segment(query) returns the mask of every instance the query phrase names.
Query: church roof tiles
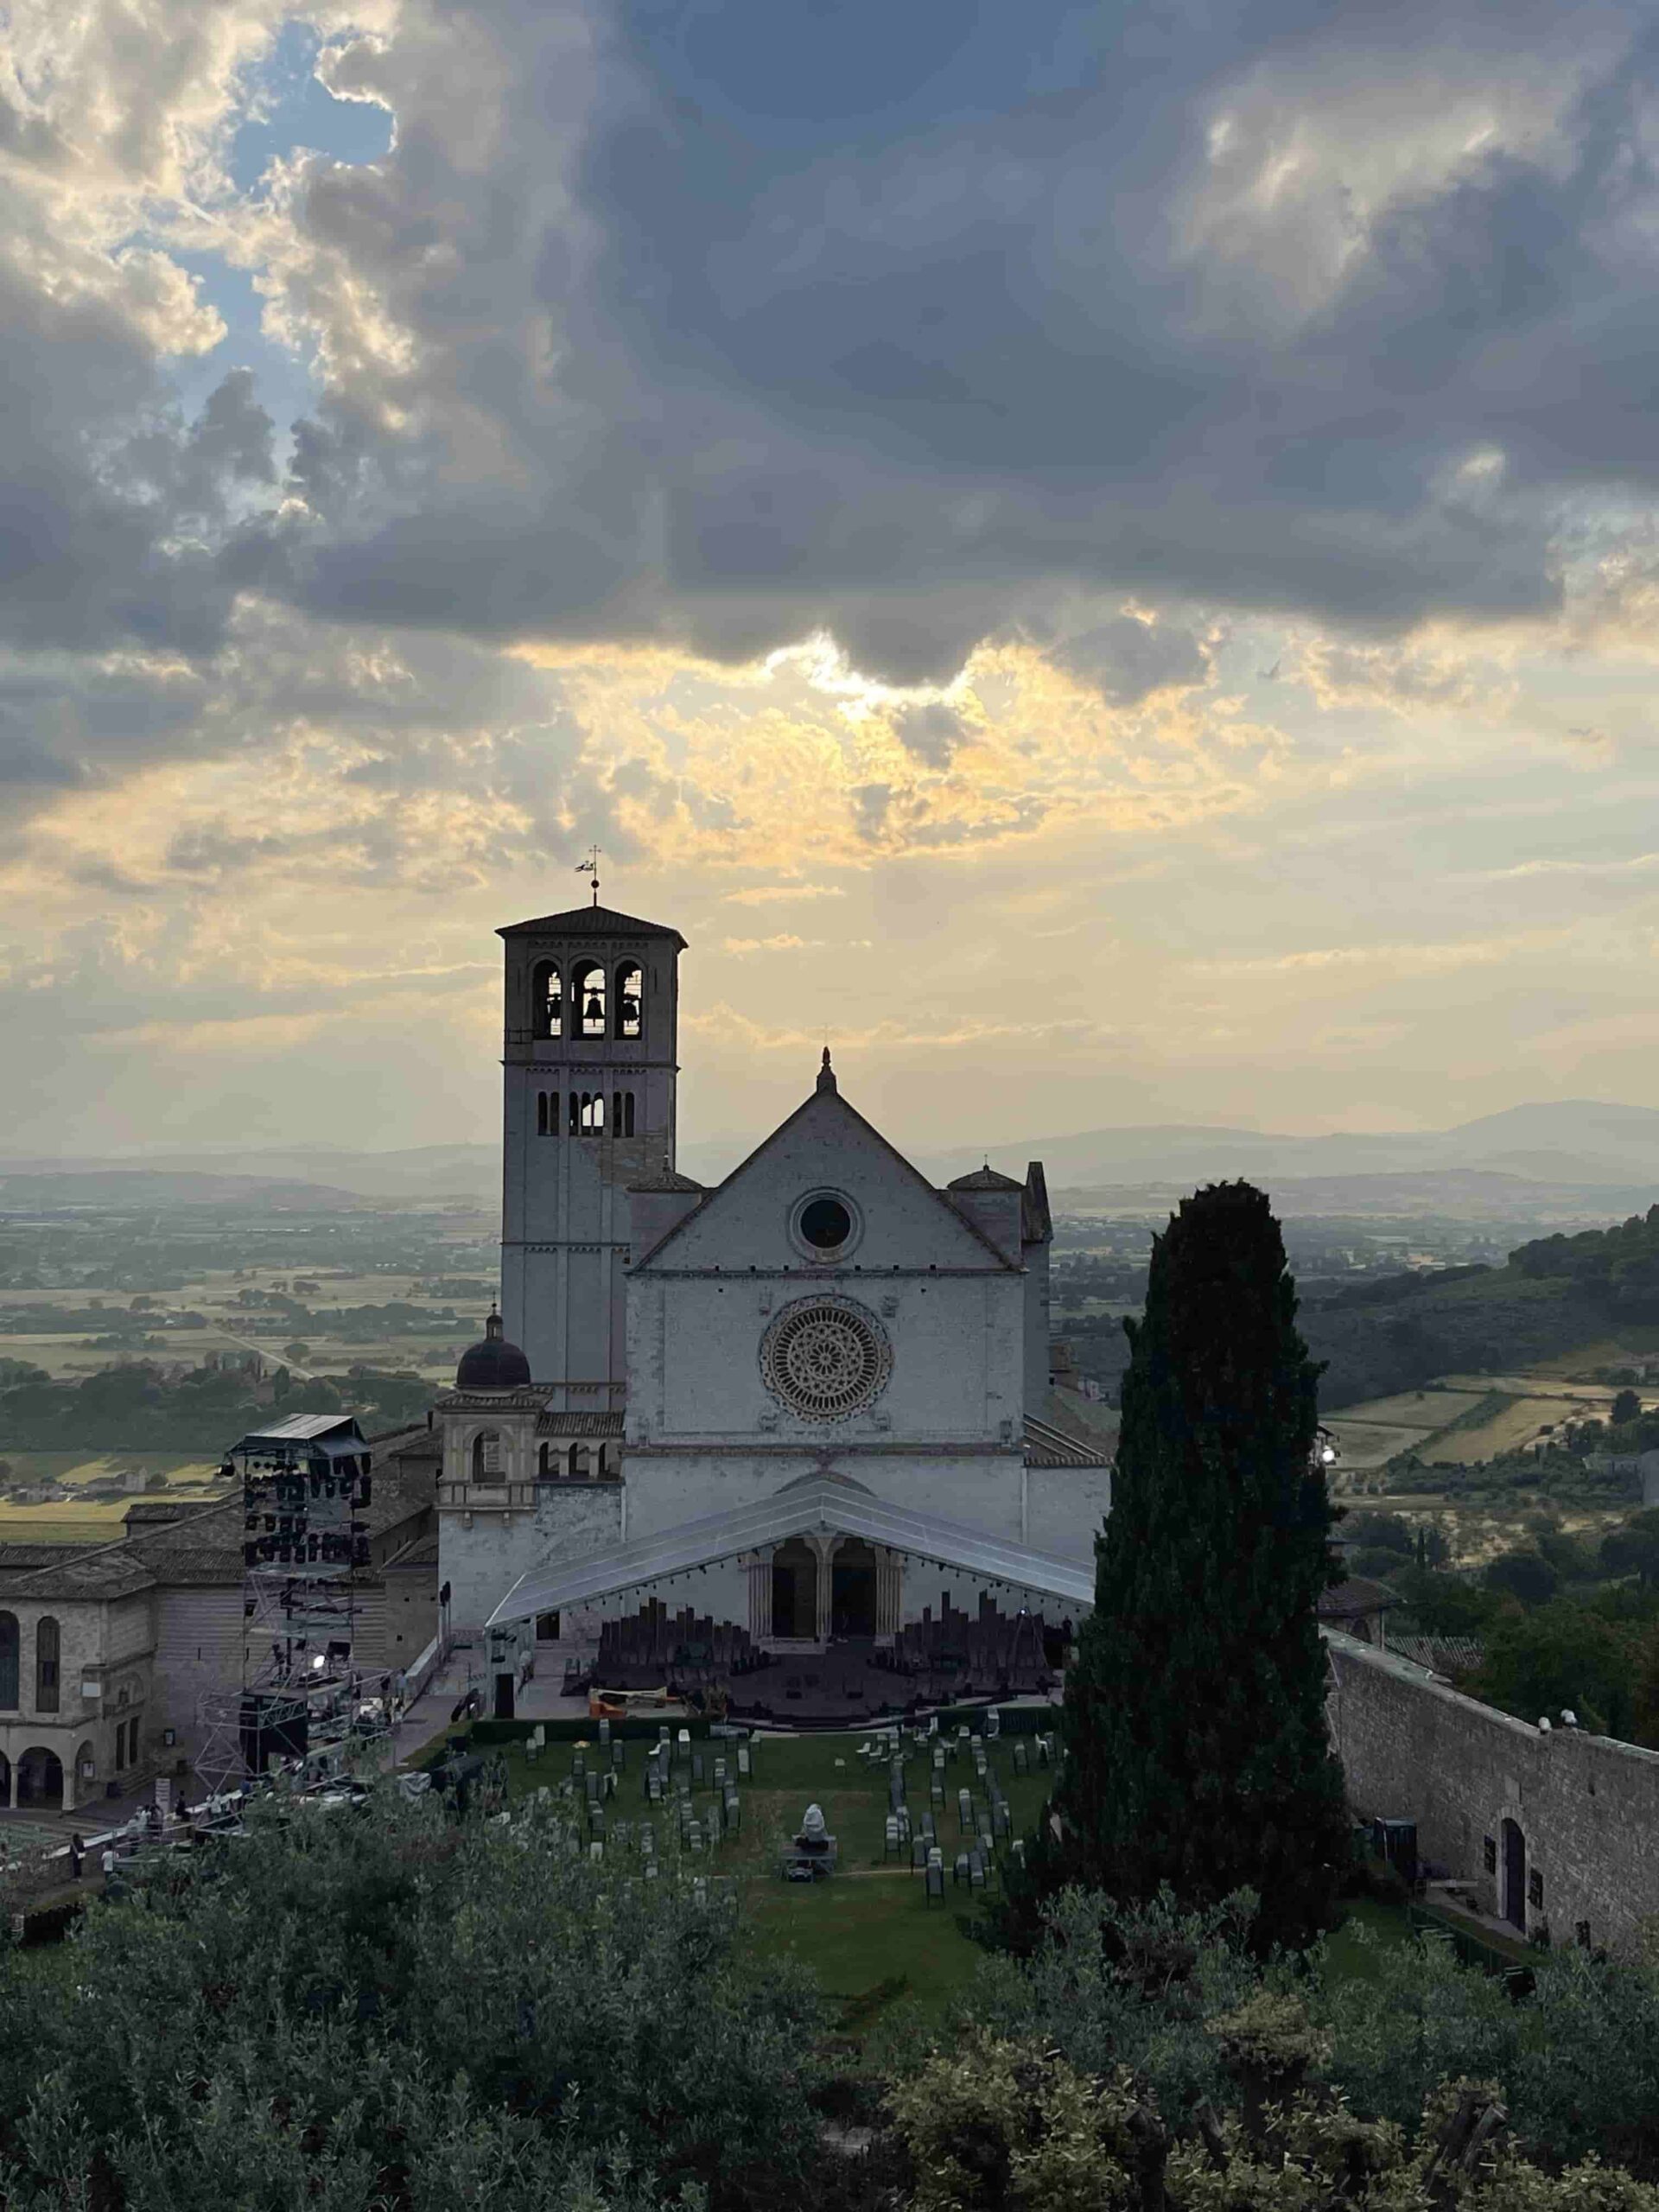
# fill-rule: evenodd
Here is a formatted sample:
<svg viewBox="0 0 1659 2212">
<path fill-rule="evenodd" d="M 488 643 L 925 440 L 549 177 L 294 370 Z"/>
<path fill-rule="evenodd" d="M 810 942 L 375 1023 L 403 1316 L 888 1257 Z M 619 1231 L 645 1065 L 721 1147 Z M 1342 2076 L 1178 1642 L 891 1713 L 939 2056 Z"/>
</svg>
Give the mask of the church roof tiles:
<svg viewBox="0 0 1659 2212">
<path fill-rule="evenodd" d="M 686 942 L 676 929 L 632 917 L 603 906 L 591 905 L 507 925 L 498 930 L 497 934 L 505 938 L 520 936 L 550 936 L 655 938 L 669 940 L 683 950 Z"/>
<path fill-rule="evenodd" d="M 679 1192 L 705 1194 L 706 1186 L 673 1169 L 665 1166 L 655 1173 L 648 1174 L 629 1183 L 627 1188 L 632 1192 L 645 1193 Z"/>
</svg>

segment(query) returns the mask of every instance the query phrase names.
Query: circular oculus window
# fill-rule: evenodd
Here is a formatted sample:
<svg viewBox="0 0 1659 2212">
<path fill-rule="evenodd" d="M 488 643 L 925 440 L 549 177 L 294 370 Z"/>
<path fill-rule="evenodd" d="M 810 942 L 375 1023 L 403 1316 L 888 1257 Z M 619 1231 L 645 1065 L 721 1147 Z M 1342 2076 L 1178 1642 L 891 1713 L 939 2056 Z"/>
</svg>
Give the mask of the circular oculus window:
<svg viewBox="0 0 1659 2212">
<path fill-rule="evenodd" d="M 808 1299 L 785 1308 L 772 1323 L 761 1341 L 760 1363 L 765 1384 L 785 1408 L 804 1420 L 821 1421 L 842 1419 L 868 1407 L 884 1389 L 892 1367 L 892 1345 L 873 1315 L 849 1301 Z"/>
<path fill-rule="evenodd" d="M 853 1234 L 855 1225 L 850 1210 L 839 1198 L 825 1193 L 807 1199 L 797 1217 L 797 1230 L 804 1242 L 818 1251 L 832 1251 L 845 1244 Z"/>
<path fill-rule="evenodd" d="M 849 1258 L 862 1237 L 864 1222 L 855 1201 L 833 1188 L 821 1188 L 808 1191 L 795 1201 L 787 1217 L 787 1233 L 793 1246 L 810 1262 L 826 1262 L 833 1265 Z"/>
</svg>

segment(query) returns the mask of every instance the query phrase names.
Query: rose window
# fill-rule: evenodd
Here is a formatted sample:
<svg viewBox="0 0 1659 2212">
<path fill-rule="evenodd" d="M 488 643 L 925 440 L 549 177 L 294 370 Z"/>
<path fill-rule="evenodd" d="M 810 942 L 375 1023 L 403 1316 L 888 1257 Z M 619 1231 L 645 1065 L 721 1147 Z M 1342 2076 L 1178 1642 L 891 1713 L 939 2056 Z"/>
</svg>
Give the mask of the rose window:
<svg viewBox="0 0 1659 2212">
<path fill-rule="evenodd" d="M 761 1369 L 767 1387 L 790 1411 L 807 1420 L 834 1420 L 857 1412 L 872 1402 L 886 1384 L 891 1364 L 891 1347 L 874 1317 L 849 1301 L 806 1300 L 786 1308 L 772 1323 L 761 1344 Z"/>
</svg>

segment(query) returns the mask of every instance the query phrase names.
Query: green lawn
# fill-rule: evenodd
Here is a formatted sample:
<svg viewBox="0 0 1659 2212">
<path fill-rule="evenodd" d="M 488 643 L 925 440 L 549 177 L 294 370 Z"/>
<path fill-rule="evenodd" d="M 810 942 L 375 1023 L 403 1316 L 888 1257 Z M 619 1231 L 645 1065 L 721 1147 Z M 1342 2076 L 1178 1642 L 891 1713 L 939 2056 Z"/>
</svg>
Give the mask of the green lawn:
<svg viewBox="0 0 1659 2212">
<path fill-rule="evenodd" d="M 754 1773 L 741 1783 L 741 1827 L 726 1837 L 708 1860 L 710 1874 L 738 1879 L 742 1910 L 762 1937 L 813 1968 L 851 2030 L 868 2027 L 893 2005 L 910 1999 L 925 2017 L 936 2018 L 971 1978 L 983 1954 L 960 1929 L 957 1917 L 977 1908 L 978 1896 L 950 1878 L 954 1858 L 971 1841 L 959 1829 L 957 1792 L 965 1785 L 984 1798 L 969 1754 L 959 1751 L 947 1763 L 944 1812 L 930 1805 L 931 1753 L 906 1745 L 906 1792 L 915 1825 L 931 1809 L 947 1869 L 945 1901 L 927 1904 L 921 1876 L 910 1871 L 908 1856 L 889 1861 L 884 1854 L 884 1825 L 888 1808 L 887 1767 L 855 1756 L 869 1732 L 759 1739 L 751 1745 Z M 1049 1791 L 1050 1770 L 1038 1768 L 1032 1740 L 1002 1738 L 988 1745 L 988 1762 L 1008 1802 L 1015 1835 L 1033 1830 Z M 798 1831 L 808 1803 L 817 1802 L 839 1846 L 839 1869 L 832 1878 L 809 1885 L 783 1882 L 776 1871 L 779 1847 Z M 619 1791 L 607 1808 L 612 1827 L 652 1820 L 659 1842 L 670 1834 L 673 1821 L 644 1802 L 641 1780 L 647 1745 L 628 1742 Z M 575 1746 L 551 1743 L 532 1764 L 518 1746 L 505 1747 L 510 1792 L 561 1782 L 573 1771 Z M 734 1765 L 735 1747 L 712 1740 L 699 1746 L 709 1777 L 716 1755 Z M 1029 1750 L 1034 1771 L 1024 1777 L 1014 1771 L 1014 1741 Z M 713 1801 L 708 1780 L 693 1792 L 699 1815 Z"/>
</svg>

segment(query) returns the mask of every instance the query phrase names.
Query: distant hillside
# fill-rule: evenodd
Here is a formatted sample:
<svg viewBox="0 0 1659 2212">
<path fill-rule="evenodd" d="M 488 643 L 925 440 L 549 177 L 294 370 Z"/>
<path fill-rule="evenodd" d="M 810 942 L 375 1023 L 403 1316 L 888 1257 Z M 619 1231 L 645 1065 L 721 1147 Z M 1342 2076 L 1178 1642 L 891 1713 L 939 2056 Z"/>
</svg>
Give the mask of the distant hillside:
<svg viewBox="0 0 1659 2212">
<path fill-rule="evenodd" d="M 1050 1191 L 1111 1211 L 1154 1210 L 1207 1181 L 1242 1175 L 1267 1187 L 1284 1212 L 1435 1213 L 1525 1222 L 1580 1222 L 1645 1208 L 1659 1193 L 1659 1109 L 1594 1102 L 1529 1103 L 1441 1131 L 1298 1136 L 1224 1127 L 1148 1125 L 1020 1138 L 988 1147 L 992 1165 L 1020 1176 L 1031 1159 L 1044 1161 Z M 277 1184 L 320 1185 L 373 1199 L 428 1204 L 451 1198 L 493 1209 L 500 1203 L 500 1152 L 493 1143 L 441 1145 L 381 1152 L 321 1147 L 223 1148 L 130 1159 L 0 1159 L 0 1176 L 139 1174 L 257 1178 Z M 678 1161 L 684 1171 L 709 1182 L 728 1174 L 765 1132 L 682 1138 Z M 982 1163 L 982 1146 L 933 1152 L 915 1142 L 917 1134 L 896 1128 L 891 1135 L 940 1184 Z"/>
<path fill-rule="evenodd" d="M 169 1171 L 140 1168 L 0 1173 L 0 1208 L 22 1211 L 76 1206 L 165 1211 L 204 1206 L 235 1206 L 252 1210 L 356 1210 L 361 1199 L 350 1190 L 315 1182 L 282 1179 L 245 1174 Z"/>
<path fill-rule="evenodd" d="M 1517 1248 L 1503 1268 L 1459 1268 L 1355 1286 L 1303 1306 L 1302 1324 L 1312 1350 L 1331 1363 L 1321 1387 L 1322 1402 L 1333 1408 L 1414 1387 L 1448 1371 L 1500 1372 L 1570 1351 L 1616 1329 L 1659 1330 L 1659 1205 L 1601 1230 L 1536 1239 Z"/>
<path fill-rule="evenodd" d="M 1469 1169 L 1424 1173 L 1306 1177 L 1272 1174 L 1236 1166 L 1227 1172 L 1255 1181 L 1270 1192 L 1275 1212 L 1285 1220 L 1336 1216 L 1377 1218 L 1441 1217 L 1509 1224 L 1512 1230 L 1557 1223 L 1574 1227 L 1605 1219 L 1609 1211 L 1646 1208 L 1659 1185 L 1648 1180 L 1625 1185 L 1569 1185 L 1530 1181 L 1516 1174 Z M 1049 1181 L 1051 1201 L 1057 1214 L 1122 1216 L 1164 1214 L 1202 1182 L 1220 1178 L 1197 1173 L 1188 1179 L 1075 1186 Z"/>
<path fill-rule="evenodd" d="M 1620 1224 L 1571 1236 L 1554 1236 L 1521 1244 L 1503 1267 L 1467 1266 L 1401 1274 L 1304 1292 L 1298 1322 L 1313 1355 L 1326 1364 L 1319 1395 L 1325 1412 L 1414 1389 L 1446 1374 L 1512 1372 L 1625 1332 L 1647 1349 L 1659 1347 L 1659 1205 Z M 1114 1386 L 1128 1363 L 1128 1348 L 1119 1323 L 1102 1319 L 1067 1322 L 1065 1328 L 1088 1373 Z"/>
<path fill-rule="evenodd" d="M 1456 1175 L 1469 1171 L 1573 1189 L 1659 1191 L 1659 1109 L 1574 1100 L 1525 1104 L 1441 1131 L 1296 1136 L 1233 1128 L 1162 1125 L 1102 1129 L 990 1146 L 991 1165 L 1019 1174 L 1028 1158 L 1043 1160 L 1050 1188 L 1174 1183 L 1190 1189 L 1202 1181 L 1243 1176 L 1271 1186 L 1286 1180 Z M 984 1150 L 964 1148 L 931 1155 L 918 1164 L 942 1180 L 982 1164 Z"/>
<path fill-rule="evenodd" d="M 1446 1269 L 1444 1277 L 1416 1275 L 1364 1285 L 1363 1300 L 1352 1291 L 1305 1300 L 1298 1320 L 1314 1357 L 1328 1363 L 1320 1385 L 1320 1403 L 1326 1411 L 1414 1389 L 1446 1373 L 1510 1371 L 1572 1351 L 1608 1333 L 1607 1318 L 1593 1300 L 1569 1281 L 1528 1276 L 1512 1264 L 1501 1269 Z"/>
</svg>

